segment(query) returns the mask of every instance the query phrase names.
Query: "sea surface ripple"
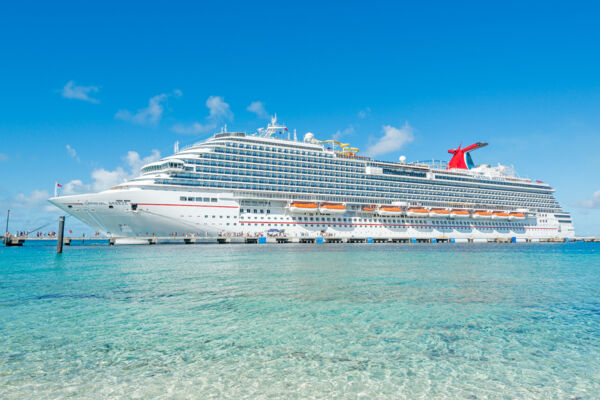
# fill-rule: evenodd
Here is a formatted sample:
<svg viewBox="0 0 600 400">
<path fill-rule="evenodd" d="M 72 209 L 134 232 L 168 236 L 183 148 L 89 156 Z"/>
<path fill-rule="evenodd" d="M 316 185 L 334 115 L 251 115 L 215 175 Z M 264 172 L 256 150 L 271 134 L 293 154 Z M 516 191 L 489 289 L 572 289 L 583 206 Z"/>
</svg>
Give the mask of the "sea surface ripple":
<svg viewBox="0 0 600 400">
<path fill-rule="evenodd" d="M 61 256 L 51 247 L 0 248 L 0 399 L 232 398 L 409 399 L 456 398 L 463 399 L 595 399 L 600 398 L 600 245 L 573 242 L 568 244 L 369 244 L 89 246 L 67 247 Z"/>
</svg>

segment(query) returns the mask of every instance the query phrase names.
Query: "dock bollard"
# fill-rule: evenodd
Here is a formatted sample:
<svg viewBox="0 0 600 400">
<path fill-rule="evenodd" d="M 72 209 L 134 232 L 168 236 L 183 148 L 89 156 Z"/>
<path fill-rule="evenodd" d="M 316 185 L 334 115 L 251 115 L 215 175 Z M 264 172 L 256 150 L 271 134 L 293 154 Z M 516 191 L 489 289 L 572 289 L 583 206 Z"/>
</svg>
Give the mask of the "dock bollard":
<svg viewBox="0 0 600 400">
<path fill-rule="evenodd" d="M 62 253 L 63 249 L 64 224 L 65 218 L 64 216 L 59 216 L 58 236 L 57 241 L 57 253 Z"/>
</svg>

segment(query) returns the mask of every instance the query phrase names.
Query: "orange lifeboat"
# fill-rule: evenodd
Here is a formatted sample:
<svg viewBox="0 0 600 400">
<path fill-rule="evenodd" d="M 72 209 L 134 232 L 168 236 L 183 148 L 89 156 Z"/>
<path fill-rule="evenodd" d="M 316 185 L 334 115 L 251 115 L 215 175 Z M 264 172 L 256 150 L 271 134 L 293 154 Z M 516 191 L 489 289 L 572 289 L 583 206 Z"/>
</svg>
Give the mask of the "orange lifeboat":
<svg viewBox="0 0 600 400">
<path fill-rule="evenodd" d="M 426 217 L 429 215 L 429 211 L 421 207 L 409 207 L 406 212 L 406 216 L 411 216 Z"/>
<path fill-rule="evenodd" d="M 309 202 L 305 202 L 293 201 L 288 207 L 288 211 L 291 213 L 303 214 L 306 213 L 313 213 L 317 212 L 319 208 L 317 204 L 315 203 Z"/>
<path fill-rule="evenodd" d="M 378 211 L 377 211 L 379 215 L 386 216 L 398 216 L 403 215 L 404 211 L 401 207 L 389 205 L 383 205 L 379 207 Z"/>
<path fill-rule="evenodd" d="M 492 217 L 492 213 L 485 211 L 476 211 L 472 213 L 472 218 L 477 219 L 489 219 Z"/>
<path fill-rule="evenodd" d="M 346 212 L 346 207 L 344 204 L 336 203 L 322 203 L 319 208 L 319 212 L 323 214 L 342 214 Z"/>
<path fill-rule="evenodd" d="M 493 211 L 491 218 L 494 219 L 507 219 L 509 218 L 509 214 L 505 212 L 501 211 L 495 211 L 494 213 Z"/>
<path fill-rule="evenodd" d="M 470 212 L 466 210 L 460 209 L 453 209 L 450 213 L 450 217 L 453 218 L 466 218 L 470 217 Z"/>
<path fill-rule="evenodd" d="M 450 211 L 445 209 L 431 209 L 429 213 L 429 216 L 434 217 L 446 217 L 450 216 Z"/>
<path fill-rule="evenodd" d="M 526 217 L 527 216 L 523 213 L 516 212 L 512 212 L 508 214 L 508 219 L 511 220 L 524 220 Z"/>
<path fill-rule="evenodd" d="M 362 208 L 362 212 L 367 213 L 374 213 L 376 211 L 376 207 L 374 206 L 363 206 Z"/>
</svg>

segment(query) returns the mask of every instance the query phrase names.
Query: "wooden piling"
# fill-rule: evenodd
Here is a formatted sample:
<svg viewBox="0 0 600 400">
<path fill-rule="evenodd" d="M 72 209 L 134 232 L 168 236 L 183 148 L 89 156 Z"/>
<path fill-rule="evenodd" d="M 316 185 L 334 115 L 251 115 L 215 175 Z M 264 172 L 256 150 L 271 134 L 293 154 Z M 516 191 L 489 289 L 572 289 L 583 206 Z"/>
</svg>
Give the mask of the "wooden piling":
<svg viewBox="0 0 600 400">
<path fill-rule="evenodd" d="M 65 217 L 63 216 L 59 216 L 58 234 L 57 243 L 57 253 L 62 253 L 63 249 L 64 226 Z"/>
</svg>

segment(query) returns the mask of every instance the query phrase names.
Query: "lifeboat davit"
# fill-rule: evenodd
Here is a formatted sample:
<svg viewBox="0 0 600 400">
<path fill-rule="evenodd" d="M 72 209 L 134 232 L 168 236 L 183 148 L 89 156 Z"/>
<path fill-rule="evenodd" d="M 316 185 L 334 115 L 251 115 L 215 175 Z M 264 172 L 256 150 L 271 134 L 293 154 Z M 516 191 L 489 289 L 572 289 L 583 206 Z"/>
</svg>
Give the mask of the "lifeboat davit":
<svg viewBox="0 0 600 400">
<path fill-rule="evenodd" d="M 497 212 L 493 212 L 491 218 L 494 219 L 507 219 L 509 218 L 509 214 L 505 212 L 499 211 L 495 211 Z"/>
<path fill-rule="evenodd" d="M 363 206 L 361 210 L 362 210 L 363 213 L 374 213 L 376 211 L 376 207 L 374 206 Z"/>
<path fill-rule="evenodd" d="M 453 218 L 466 218 L 470 217 L 470 212 L 466 210 L 458 209 L 453 209 L 450 213 L 450 217 Z"/>
<path fill-rule="evenodd" d="M 342 214 L 346 212 L 346 207 L 344 204 L 336 203 L 322 203 L 319 208 L 319 212 L 323 214 Z"/>
<path fill-rule="evenodd" d="M 379 215 L 388 216 L 398 216 L 403 215 L 404 211 L 401 207 L 395 206 L 385 205 L 383 205 L 379 207 L 378 211 L 377 211 Z"/>
<path fill-rule="evenodd" d="M 421 207 L 411 207 L 407 209 L 406 214 L 407 216 L 411 216 L 426 217 L 429 215 L 429 211 Z"/>
<path fill-rule="evenodd" d="M 316 203 L 308 202 L 299 202 L 295 201 L 297 202 L 292 202 L 288 207 L 288 212 L 298 214 L 313 213 L 317 212 L 319 208 L 317 204 Z"/>
<path fill-rule="evenodd" d="M 485 211 L 476 211 L 472 213 L 472 218 L 477 219 L 491 219 L 492 215 L 492 213 Z"/>
<path fill-rule="evenodd" d="M 508 214 L 508 219 L 511 220 L 523 220 L 527 217 L 526 216 L 524 213 L 512 212 Z"/>
<path fill-rule="evenodd" d="M 429 213 L 429 216 L 432 217 L 446 217 L 450 216 L 450 211 L 445 209 L 431 209 Z"/>
</svg>

